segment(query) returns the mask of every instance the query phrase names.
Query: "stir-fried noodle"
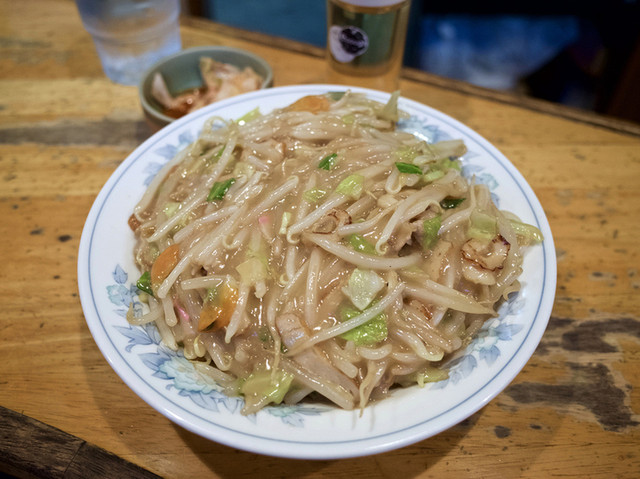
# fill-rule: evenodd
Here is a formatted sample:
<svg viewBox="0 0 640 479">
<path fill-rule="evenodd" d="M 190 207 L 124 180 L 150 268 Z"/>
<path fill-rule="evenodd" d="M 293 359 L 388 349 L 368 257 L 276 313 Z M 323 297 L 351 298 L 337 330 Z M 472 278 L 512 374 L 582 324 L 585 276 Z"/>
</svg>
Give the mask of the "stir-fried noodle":
<svg viewBox="0 0 640 479">
<path fill-rule="evenodd" d="M 150 308 L 141 316 L 127 315 L 133 324 L 155 323 L 167 347 L 181 348 L 200 374 L 211 376 L 228 394 L 245 396 L 244 413 L 253 413 L 268 404 L 293 403 L 320 395 L 344 409 L 363 408 L 369 401 L 385 397 L 392 387 L 445 379 L 442 361 L 467 345 L 485 320 L 495 315 L 496 304 L 517 288 L 525 246 L 541 240 L 539 230 L 496 208 L 486 187 L 462 176 L 460 164 L 466 148 L 460 140 L 430 144 L 394 127 L 399 116 L 394 95 L 386 106 L 351 92 L 308 97 L 265 115 L 255 111 L 242 121 L 209 120 L 198 139 L 164 167 L 138 204 L 129 222 L 137 237 L 135 260 L 144 273 L 137 284 Z"/>
</svg>

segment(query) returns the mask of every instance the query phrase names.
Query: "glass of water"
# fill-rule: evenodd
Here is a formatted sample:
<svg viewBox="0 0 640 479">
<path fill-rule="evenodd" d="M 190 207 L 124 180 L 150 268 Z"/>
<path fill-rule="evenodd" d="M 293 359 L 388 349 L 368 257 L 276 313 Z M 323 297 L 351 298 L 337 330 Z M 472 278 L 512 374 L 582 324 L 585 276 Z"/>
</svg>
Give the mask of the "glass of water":
<svg viewBox="0 0 640 479">
<path fill-rule="evenodd" d="M 91 34 L 105 73 L 113 82 L 128 85 L 137 85 L 146 70 L 163 57 L 177 52 L 182 48 L 179 29 L 179 17 L 180 7 L 179 0 L 76 0 L 84 27 Z"/>
</svg>

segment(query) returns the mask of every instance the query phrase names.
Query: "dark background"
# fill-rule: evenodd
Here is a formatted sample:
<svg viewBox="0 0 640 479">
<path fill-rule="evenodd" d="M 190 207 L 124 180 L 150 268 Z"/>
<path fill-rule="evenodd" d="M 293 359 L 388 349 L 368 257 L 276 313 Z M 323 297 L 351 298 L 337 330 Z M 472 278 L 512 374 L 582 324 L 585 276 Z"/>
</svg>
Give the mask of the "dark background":
<svg viewBox="0 0 640 479">
<path fill-rule="evenodd" d="M 637 0 L 586 1 L 568 0 L 509 1 L 493 0 L 457 0 L 437 2 L 413 0 L 404 63 L 408 66 L 498 90 L 514 91 L 537 98 L 640 123 L 640 5 Z M 183 0 L 184 6 L 192 12 L 225 24 L 288 38 L 324 47 L 326 34 L 326 0 Z"/>
</svg>

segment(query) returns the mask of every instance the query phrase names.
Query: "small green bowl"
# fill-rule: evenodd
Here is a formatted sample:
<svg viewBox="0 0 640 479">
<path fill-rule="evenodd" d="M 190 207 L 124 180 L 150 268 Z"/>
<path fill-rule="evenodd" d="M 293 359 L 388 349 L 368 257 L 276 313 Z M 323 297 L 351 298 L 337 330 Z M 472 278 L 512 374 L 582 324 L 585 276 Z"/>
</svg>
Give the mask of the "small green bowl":
<svg viewBox="0 0 640 479">
<path fill-rule="evenodd" d="M 139 86 L 139 96 L 144 113 L 147 120 L 154 130 L 158 130 L 174 121 L 175 119 L 163 113 L 163 108 L 154 98 L 151 94 L 151 87 L 154 75 L 158 72 L 163 76 L 170 93 L 174 96 L 187 90 L 201 87 L 203 83 L 199 68 L 199 61 L 201 57 L 206 56 L 218 61 L 237 66 L 241 69 L 249 66 L 263 79 L 261 89 L 270 88 L 273 83 L 273 75 L 271 67 L 265 60 L 249 52 L 236 48 L 221 46 L 203 46 L 187 49 L 165 58 L 157 63 L 146 72 Z"/>
</svg>

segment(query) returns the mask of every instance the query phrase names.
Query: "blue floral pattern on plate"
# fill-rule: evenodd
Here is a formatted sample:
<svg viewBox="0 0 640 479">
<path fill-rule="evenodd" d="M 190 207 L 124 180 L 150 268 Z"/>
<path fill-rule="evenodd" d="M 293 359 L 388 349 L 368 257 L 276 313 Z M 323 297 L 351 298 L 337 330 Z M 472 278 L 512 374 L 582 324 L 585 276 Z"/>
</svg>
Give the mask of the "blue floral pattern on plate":
<svg viewBox="0 0 640 479">
<path fill-rule="evenodd" d="M 410 116 L 411 117 L 400 120 L 398 124 L 399 129 L 413 134 L 421 139 L 430 143 L 434 143 L 454 139 L 446 132 L 436 124 L 431 122 L 424 117 Z M 500 208 L 499 197 L 493 192 L 500 186 L 494 175 L 485 171 L 486 167 L 482 164 L 475 163 L 474 159 L 478 160 L 480 155 L 470 149 L 463 157 L 462 166 L 462 174 L 467 178 L 473 178 L 476 184 L 483 184 L 487 186 L 491 192 L 492 199 L 497 207 Z"/>
<path fill-rule="evenodd" d="M 442 389 L 447 387 L 450 383 L 455 384 L 469 376 L 478 366 L 480 362 L 484 362 L 489 366 L 493 365 L 500 356 L 500 342 L 510 341 L 523 329 L 523 325 L 511 322 L 506 320 L 507 315 L 516 315 L 525 305 L 525 301 L 517 293 L 512 293 L 498 311 L 498 317 L 486 321 L 471 344 L 463 351 L 462 355 L 457 356 L 445 364 L 449 372 L 449 377 L 432 385 L 432 389 Z"/>
<path fill-rule="evenodd" d="M 197 135 L 193 135 L 188 130 L 179 135 L 177 144 L 166 144 L 152 151 L 163 160 L 159 161 L 150 161 L 145 167 L 144 171 L 146 175 L 143 183 L 145 186 L 149 186 L 152 180 L 165 164 L 175 156 L 180 150 L 194 141 Z"/>
</svg>

